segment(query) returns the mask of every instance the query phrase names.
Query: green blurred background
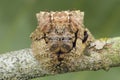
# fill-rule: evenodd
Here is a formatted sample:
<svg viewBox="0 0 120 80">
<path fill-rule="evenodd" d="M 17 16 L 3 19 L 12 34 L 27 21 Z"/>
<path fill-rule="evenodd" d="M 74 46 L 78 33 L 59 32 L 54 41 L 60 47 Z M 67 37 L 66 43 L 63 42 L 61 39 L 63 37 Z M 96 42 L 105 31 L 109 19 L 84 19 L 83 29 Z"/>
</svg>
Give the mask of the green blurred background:
<svg viewBox="0 0 120 80">
<path fill-rule="evenodd" d="M 96 38 L 105 37 L 113 37 L 120 36 L 120 0 L 0 0 L 0 53 L 2 53 L 10 51 L 17 50 L 30 47 L 31 41 L 29 38 L 30 33 L 36 28 L 37 24 L 37 22 L 35 14 L 42 10 L 50 11 L 53 10 L 53 11 L 58 10 L 73 10 L 78 9 L 85 12 L 85 18 L 84 20 L 85 26 L 89 28 Z M 120 80 L 120 68 L 113 68 L 109 70 L 111 71 L 106 72 L 102 70 L 94 72 L 95 71 L 84 71 L 80 72 L 70 73 L 60 75 L 45 77 L 39 79 L 42 80 Z"/>
</svg>

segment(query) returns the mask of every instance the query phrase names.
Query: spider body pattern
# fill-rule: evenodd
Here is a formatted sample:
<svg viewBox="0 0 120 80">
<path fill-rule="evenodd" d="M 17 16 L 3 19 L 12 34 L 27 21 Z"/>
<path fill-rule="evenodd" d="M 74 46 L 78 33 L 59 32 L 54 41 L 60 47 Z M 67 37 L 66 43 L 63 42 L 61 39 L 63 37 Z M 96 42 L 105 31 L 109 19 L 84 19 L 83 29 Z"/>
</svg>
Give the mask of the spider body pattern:
<svg viewBox="0 0 120 80">
<path fill-rule="evenodd" d="M 79 10 L 74 10 L 76 11 L 58 11 L 52 12 L 54 11 L 49 12 L 45 12 L 43 11 L 37 14 L 36 14 L 38 22 L 38 25 L 34 32 L 31 35 L 32 43 L 31 47 L 33 52 L 34 57 L 37 59 L 42 67 L 49 72 L 49 71 L 55 73 L 59 73 L 71 71 L 74 71 L 75 67 L 79 61 L 79 60 L 83 54 L 84 51 L 89 44 L 90 42 L 94 40 L 94 37 L 93 37 L 88 29 L 84 27 L 83 22 L 84 16 L 84 12 L 80 12 Z"/>
</svg>

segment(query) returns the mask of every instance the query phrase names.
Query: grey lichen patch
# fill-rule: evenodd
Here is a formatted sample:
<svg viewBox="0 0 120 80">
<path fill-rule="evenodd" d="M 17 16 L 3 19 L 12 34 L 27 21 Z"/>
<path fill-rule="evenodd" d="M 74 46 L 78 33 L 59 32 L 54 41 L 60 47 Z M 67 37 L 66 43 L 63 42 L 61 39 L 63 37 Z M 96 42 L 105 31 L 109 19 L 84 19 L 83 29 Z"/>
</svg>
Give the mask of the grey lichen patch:
<svg viewBox="0 0 120 80">
<path fill-rule="evenodd" d="M 113 43 L 109 41 L 109 38 L 102 38 L 98 40 L 93 41 L 95 42 L 90 43 L 90 45 L 87 49 L 86 51 L 88 51 L 86 53 L 97 53 L 95 52 L 99 53 L 103 53 L 101 54 L 108 52 L 106 51 L 110 51 L 109 50 L 112 46 Z M 90 55 L 91 54 L 89 54 L 89 55 Z"/>
<path fill-rule="evenodd" d="M 106 58 L 107 57 L 111 60 L 112 64 L 111 62 L 112 65 L 109 66 L 119 66 L 120 64 L 120 38 L 118 37 L 114 38 L 112 38 L 107 41 L 112 44 L 111 47 L 109 47 L 108 51 L 109 49 L 109 54 L 106 54 Z"/>
<path fill-rule="evenodd" d="M 88 65 L 90 70 L 97 70 L 101 69 L 102 65 L 101 67 L 102 63 L 102 57 L 97 53 L 94 54 L 90 56 L 93 57 L 89 59 L 90 63 L 89 61 L 89 65 Z"/>
<path fill-rule="evenodd" d="M 84 70 L 92 70 L 97 71 L 95 70 L 103 69 L 107 71 L 108 71 L 110 66 L 108 65 L 111 64 L 111 60 L 108 59 L 110 58 L 105 58 L 107 57 L 102 55 L 104 54 L 95 53 L 93 54 L 92 54 L 89 56 L 83 56 L 84 58 L 81 62 L 80 64 L 83 64 L 81 65 L 83 66 L 80 65 L 80 67 L 84 69 L 82 70 L 86 69 Z M 84 65 L 84 68 L 83 67 Z"/>
<path fill-rule="evenodd" d="M 112 47 L 113 49 L 118 50 L 120 51 L 120 41 L 119 37 L 115 37 L 117 38 L 112 38 L 107 41 L 110 42 L 113 44 Z"/>
<path fill-rule="evenodd" d="M 92 48 L 93 47 L 97 50 L 103 49 L 105 46 L 109 44 L 108 40 L 107 42 L 108 38 L 102 38 L 100 39 L 95 41 L 90 44 L 89 48 Z"/>
<path fill-rule="evenodd" d="M 0 55 L 0 80 L 26 80 L 32 78 L 32 77 L 41 76 L 47 73 L 45 72 L 38 66 L 37 66 L 38 64 L 34 57 L 33 58 L 31 49 L 24 49 L 22 50 L 11 52 L 4 54 Z"/>
</svg>

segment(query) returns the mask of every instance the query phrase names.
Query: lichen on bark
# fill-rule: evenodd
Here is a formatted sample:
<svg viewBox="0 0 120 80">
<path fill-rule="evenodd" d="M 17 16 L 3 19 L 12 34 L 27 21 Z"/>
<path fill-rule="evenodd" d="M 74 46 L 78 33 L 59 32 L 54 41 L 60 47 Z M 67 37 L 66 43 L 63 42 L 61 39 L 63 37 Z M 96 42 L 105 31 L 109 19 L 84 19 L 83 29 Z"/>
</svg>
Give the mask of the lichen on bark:
<svg viewBox="0 0 120 80">
<path fill-rule="evenodd" d="M 51 72 L 48 73 L 48 71 L 42 69 L 42 68 L 39 63 L 34 57 L 30 48 L 29 48 L 27 49 L 26 49 L 15 51 L 10 52 L 0 55 L 0 80 L 24 80 L 31 79 L 37 77 L 41 77 L 51 75 L 53 75 L 53 73 Z M 81 56 L 82 57 L 78 60 L 80 61 L 76 63 L 75 62 L 76 66 L 74 66 L 72 72 L 78 71 L 95 70 L 99 70 L 101 69 L 108 70 L 112 67 L 120 67 L 120 37 L 117 37 L 113 38 L 109 38 L 106 40 L 97 39 L 98 42 L 100 40 L 99 44 L 97 43 L 96 45 L 96 41 L 92 42 L 91 44 L 84 52 L 85 54 Z M 103 48 L 99 49 L 95 47 L 95 45 L 97 46 L 101 46 L 101 45 L 105 40 L 106 42 L 104 46 L 102 45 Z M 62 73 L 67 73 L 64 70 Z M 71 70 L 67 71 L 68 72 L 71 72 Z M 94 47 L 92 44 L 95 44 Z M 56 74 L 58 74 L 57 72 Z"/>
</svg>

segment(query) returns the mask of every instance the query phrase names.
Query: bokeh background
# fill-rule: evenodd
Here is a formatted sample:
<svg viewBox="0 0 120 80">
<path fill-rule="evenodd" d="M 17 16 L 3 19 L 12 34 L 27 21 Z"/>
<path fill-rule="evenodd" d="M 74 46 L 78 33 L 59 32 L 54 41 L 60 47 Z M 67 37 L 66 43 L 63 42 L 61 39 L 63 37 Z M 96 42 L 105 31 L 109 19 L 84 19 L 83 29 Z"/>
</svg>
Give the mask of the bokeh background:
<svg viewBox="0 0 120 80">
<path fill-rule="evenodd" d="M 5 52 L 17 50 L 30 47 L 31 41 L 29 37 L 30 33 L 36 28 L 37 24 L 37 22 L 35 14 L 41 11 L 46 10 L 44 11 L 49 11 L 54 10 L 52 11 L 69 10 L 73 10 L 78 9 L 85 12 L 85 16 L 84 21 L 85 26 L 93 33 L 96 38 L 107 37 L 115 37 L 120 36 L 120 0 L 0 0 L 0 53 L 5 53 Z M 53 76 L 45 77 L 39 79 L 42 80 L 120 80 L 120 68 L 113 68 L 106 72 L 102 70 L 96 71 L 86 71 L 70 73 Z M 33 79 L 36 80 L 40 80 L 38 79 Z"/>
</svg>

